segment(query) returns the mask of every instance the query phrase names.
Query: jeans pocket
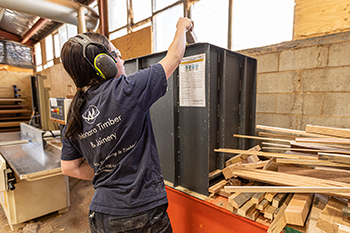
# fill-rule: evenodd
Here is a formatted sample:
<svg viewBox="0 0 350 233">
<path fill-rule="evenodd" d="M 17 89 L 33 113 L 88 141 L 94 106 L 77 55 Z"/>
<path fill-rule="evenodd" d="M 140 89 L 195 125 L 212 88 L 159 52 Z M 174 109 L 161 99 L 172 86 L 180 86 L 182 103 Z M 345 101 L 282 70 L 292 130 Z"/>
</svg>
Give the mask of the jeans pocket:
<svg viewBox="0 0 350 233">
<path fill-rule="evenodd" d="M 118 217 L 114 218 L 110 218 L 109 222 L 112 230 L 112 232 L 119 232 L 134 231 L 146 227 L 149 222 L 149 218 L 147 213 L 139 215 L 136 216 L 119 218 Z"/>
<path fill-rule="evenodd" d="M 164 213 L 164 215 L 153 220 L 152 228 L 152 232 L 163 233 L 168 232 L 172 232 L 172 228 L 167 213 Z"/>
</svg>

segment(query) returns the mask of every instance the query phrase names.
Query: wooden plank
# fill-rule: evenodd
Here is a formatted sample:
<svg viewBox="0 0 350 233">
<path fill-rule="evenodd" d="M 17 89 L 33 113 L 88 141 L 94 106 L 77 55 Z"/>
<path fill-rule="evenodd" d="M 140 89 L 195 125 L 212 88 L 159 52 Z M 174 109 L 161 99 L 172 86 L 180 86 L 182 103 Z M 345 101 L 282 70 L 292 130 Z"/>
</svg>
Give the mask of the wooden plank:
<svg viewBox="0 0 350 233">
<path fill-rule="evenodd" d="M 252 154 L 239 154 L 231 158 L 225 162 L 225 166 L 230 166 L 228 165 L 234 164 L 248 158 L 248 157 L 252 156 Z M 261 150 L 260 146 L 258 145 L 252 148 L 248 149 L 248 151 L 257 151 Z M 256 156 L 257 155 L 253 154 L 254 155 Z"/>
<path fill-rule="evenodd" d="M 307 215 L 308 215 L 313 198 L 313 194 L 303 193 L 298 193 L 294 195 L 285 211 L 285 216 L 287 224 L 291 224 L 299 226 L 303 226 L 305 222 Z"/>
<path fill-rule="evenodd" d="M 338 231 L 336 232 L 341 233 L 350 233 L 350 227 L 348 226 L 347 226 L 340 224 L 337 223 L 336 225 L 338 226 Z"/>
<path fill-rule="evenodd" d="M 309 125 L 307 123 L 305 131 L 309 133 L 313 133 L 326 135 L 339 137 L 350 138 L 350 129 L 346 128 L 341 128 L 327 127 L 323 126 Z"/>
<path fill-rule="evenodd" d="M 261 137 L 276 138 L 290 140 L 295 140 L 295 136 L 282 134 L 270 133 L 263 132 L 259 132 L 258 135 Z"/>
<path fill-rule="evenodd" d="M 262 145 L 272 146 L 281 147 L 290 148 L 291 147 L 290 144 L 284 144 L 276 143 L 262 142 Z"/>
<path fill-rule="evenodd" d="M 333 171 L 337 172 L 348 173 L 350 174 L 350 170 L 345 169 L 341 168 L 328 167 L 320 166 L 314 166 L 314 169 L 317 170 L 324 171 L 328 171 L 332 172 Z"/>
<path fill-rule="evenodd" d="M 296 175 L 289 174 L 257 169 L 247 169 L 239 167 L 232 167 L 231 171 L 230 169 L 231 177 L 235 175 L 245 179 L 276 185 L 300 187 L 350 187 L 350 184 L 342 182 L 333 181 L 315 178 Z M 350 199 L 350 194 L 346 193 L 330 192 L 331 195 L 347 198 Z"/>
<path fill-rule="evenodd" d="M 234 186 L 241 186 L 241 181 L 238 179 L 231 178 L 228 180 L 228 184 Z"/>
<path fill-rule="evenodd" d="M 295 167 L 290 167 L 282 165 L 278 167 L 278 172 L 279 172 L 298 175 L 311 177 L 323 179 L 332 180 L 341 182 L 350 183 L 350 171 L 344 171 L 346 170 L 340 171 L 335 171 L 323 170 L 321 173 L 320 170 L 303 168 Z"/>
<path fill-rule="evenodd" d="M 289 148 L 281 147 L 283 148 L 275 147 L 262 147 L 263 150 L 276 150 L 289 151 L 294 152 L 292 151 L 303 152 L 311 152 L 316 154 L 320 152 L 323 153 L 335 153 L 346 154 L 350 154 L 350 150 L 323 150 L 311 149 L 293 148 Z"/>
<path fill-rule="evenodd" d="M 276 162 L 276 158 L 271 158 L 267 164 L 265 164 L 265 167 L 264 165 L 263 170 L 277 171 L 278 169 L 279 164 L 277 163 Z"/>
<path fill-rule="evenodd" d="M 222 180 L 217 183 L 209 187 L 209 192 L 212 193 L 216 193 L 220 191 L 220 189 L 222 189 L 227 183 L 228 185 L 228 181 L 226 180 Z"/>
<path fill-rule="evenodd" d="M 317 227 L 316 226 L 318 219 L 321 213 L 325 207 L 329 199 L 329 197 L 328 195 L 320 194 L 316 194 L 315 193 L 314 198 L 309 215 L 307 220 L 306 227 L 306 233 L 324 233 L 326 232 L 322 230 Z"/>
<path fill-rule="evenodd" d="M 280 139 L 272 138 L 268 138 L 255 136 L 243 135 L 235 134 L 232 136 L 240 138 L 252 139 L 263 140 L 269 141 L 284 142 L 289 143 L 290 141 L 291 140 Z"/>
<path fill-rule="evenodd" d="M 285 218 L 285 210 L 288 206 L 289 203 L 293 196 L 293 194 L 289 194 L 285 201 L 280 208 L 280 209 L 274 219 L 271 223 L 268 230 L 267 229 L 267 233 L 280 233 L 286 225 L 287 224 Z"/>
<path fill-rule="evenodd" d="M 277 158 L 276 161 L 277 163 L 286 164 L 291 164 L 308 165 L 322 166 L 339 167 L 346 167 L 346 168 L 350 167 L 348 164 L 344 164 L 331 162 L 319 160 L 314 160 L 296 159 L 281 159 Z M 228 173 L 227 171 L 224 172 Z"/>
<path fill-rule="evenodd" d="M 270 205 L 266 210 L 264 213 L 264 217 L 265 217 L 272 220 L 274 217 L 274 213 L 275 213 L 277 208 Z"/>
<path fill-rule="evenodd" d="M 14 117 L 1 117 L 0 120 L 2 121 L 4 121 L 11 120 L 9 121 L 14 120 L 28 120 L 31 118 L 28 116 L 21 116 L 17 117 L 13 116 Z"/>
<path fill-rule="evenodd" d="M 263 199 L 256 207 L 258 210 L 263 211 L 264 211 L 266 207 L 271 203 L 269 202 L 265 199 Z"/>
<path fill-rule="evenodd" d="M 5 109 L 14 108 L 25 108 L 29 106 L 27 105 L 0 105 L 0 109 L 7 108 Z"/>
<path fill-rule="evenodd" d="M 284 133 L 296 135 L 299 135 L 313 137 L 323 137 L 325 138 L 330 136 L 326 136 L 317 134 L 308 133 L 304 131 L 288 129 L 284 128 L 277 127 L 265 126 L 261 125 L 257 125 L 256 128 L 257 129 L 265 130 L 270 131 Z"/>
<path fill-rule="evenodd" d="M 265 197 L 265 193 L 263 192 L 258 192 L 260 193 L 256 193 L 252 196 L 251 201 L 256 204 L 258 205 L 264 198 Z"/>
<path fill-rule="evenodd" d="M 327 161 L 331 162 L 338 163 L 350 164 L 350 155 L 341 154 L 323 153 L 319 152 L 321 153 L 318 153 L 318 159 L 323 161 Z"/>
<path fill-rule="evenodd" d="M 256 163 L 260 161 L 259 157 L 258 156 L 254 154 L 255 155 L 252 155 L 241 161 L 243 164 L 252 163 Z M 257 145 L 254 147 L 249 149 L 249 150 L 254 151 L 260 151 L 261 149 L 262 148 L 258 145 Z"/>
<path fill-rule="evenodd" d="M 31 111 L 32 110 L 22 109 L 12 109 L 10 110 L 0 110 L 0 114 L 9 114 L 24 113 L 30 113 Z"/>
<path fill-rule="evenodd" d="M 248 215 L 255 209 L 256 205 L 256 203 L 254 203 L 250 200 L 246 202 L 243 206 L 238 209 L 237 213 L 242 216 L 244 216 L 244 217 Z"/>
<path fill-rule="evenodd" d="M 332 144 L 339 144 L 350 145 L 350 139 L 336 138 L 296 138 L 296 142 L 311 143 L 315 143 Z"/>
<path fill-rule="evenodd" d="M 265 218 L 261 213 L 255 221 L 257 223 L 264 225 L 268 227 L 270 226 L 272 221 L 271 220 L 266 218 Z M 278 233 L 280 233 L 279 231 Z"/>
<path fill-rule="evenodd" d="M 275 195 L 276 197 L 277 193 L 278 192 L 268 192 L 266 193 L 264 198 L 270 202 L 272 202 L 272 201 Z"/>
<path fill-rule="evenodd" d="M 346 204 L 346 203 L 333 197 L 331 197 L 318 219 L 316 226 L 326 232 L 337 232 L 338 228 L 337 224 L 346 225 L 350 224 L 348 222 L 349 220 L 345 218 L 346 219 L 343 219 L 342 208 L 347 205 Z"/>
<path fill-rule="evenodd" d="M 21 122 L 25 122 L 23 121 L 13 121 L 9 122 L 0 122 L 0 128 L 11 127 L 19 127 Z"/>
<path fill-rule="evenodd" d="M 28 99 L 22 98 L 0 98 L 0 102 L 12 102 L 16 101 L 17 102 L 25 101 Z"/>
<path fill-rule="evenodd" d="M 211 172 L 210 171 L 208 178 L 209 176 L 209 180 L 218 176 L 222 174 L 221 170 L 219 169 L 217 169 L 215 170 Z"/>
<path fill-rule="evenodd" d="M 30 69 L 24 68 L 8 65 L 0 64 L 0 70 L 5 71 L 5 70 L 11 72 L 26 73 L 33 74 L 33 69 Z M 13 86 L 12 89 L 13 91 Z"/>
<path fill-rule="evenodd" d="M 232 201 L 230 202 L 233 207 L 237 209 L 244 205 L 245 203 L 251 199 L 251 197 L 256 193 L 247 193 L 243 192 L 245 193 L 241 193 L 234 198 L 230 200 Z"/>
<path fill-rule="evenodd" d="M 256 220 L 259 216 L 260 215 L 260 211 L 256 209 L 252 212 L 252 213 L 247 216 L 246 217 L 251 220 L 253 221 L 257 221 Z"/>
<path fill-rule="evenodd" d="M 272 206 L 277 207 L 275 208 L 279 208 L 286 198 L 287 198 L 288 194 L 286 193 L 279 193 L 273 198 L 272 202 Z"/>
<path fill-rule="evenodd" d="M 265 160 L 267 161 L 261 161 L 254 163 L 252 163 L 242 164 L 241 167 L 250 168 L 250 169 L 263 168 L 268 162 L 269 164 L 269 160 Z"/>
<path fill-rule="evenodd" d="M 220 148 L 218 149 L 214 149 L 215 152 L 232 153 L 237 154 L 241 154 L 245 156 L 249 155 L 254 154 L 261 156 L 269 157 L 282 158 L 305 159 L 312 160 L 312 159 L 317 160 L 317 157 L 315 156 L 296 155 L 292 154 L 280 153 L 272 153 L 268 152 L 252 151 L 242 150 L 234 149 Z M 224 169 L 222 171 L 225 176 L 225 172 L 224 170 L 228 167 L 233 165 L 235 164 L 231 164 Z"/>
<path fill-rule="evenodd" d="M 350 207 L 346 206 L 344 206 L 342 210 L 342 214 L 346 216 L 350 217 Z"/>
<path fill-rule="evenodd" d="M 233 200 L 238 196 L 242 193 L 241 192 L 237 192 L 233 194 L 232 194 L 228 197 L 228 201 L 232 206 L 232 208 L 236 208 L 232 205 Z M 244 186 L 250 186 L 255 185 L 255 182 L 249 182 L 249 183 Z"/>
<path fill-rule="evenodd" d="M 143 56 L 152 53 L 152 33 L 151 26 L 150 26 L 139 30 L 113 40 L 111 40 L 111 42 L 115 47 L 119 49 L 121 53 L 124 60 L 137 57 Z M 134 45 L 137 44 L 137 46 Z"/>
<path fill-rule="evenodd" d="M 305 143 L 292 141 L 290 144 L 291 147 L 294 148 L 301 148 L 310 149 L 327 150 L 338 150 L 343 151 L 350 150 L 350 146 L 335 145 L 331 145 L 325 144 L 327 145 L 322 144 L 312 143 Z"/>
<path fill-rule="evenodd" d="M 348 10 L 348 0 L 324 0 L 320 1 L 316 0 L 296 0 L 294 18 L 293 40 L 299 40 L 304 39 L 324 36 L 333 34 L 343 32 L 349 31 L 349 26 L 348 21 L 349 17 Z"/>
<path fill-rule="evenodd" d="M 227 193 L 224 189 L 220 189 L 220 191 L 218 193 L 219 195 L 224 197 L 229 198 L 232 194 L 228 192 Z"/>
<path fill-rule="evenodd" d="M 312 187 L 301 187 L 279 186 L 248 186 L 250 187 L 244 186 L 225 186 L 224 188 L 226 192 L 235 192 L 256 193 L 262 193 L 266 192 L 265 196 L 264 198 L 268 200 L 270 202 L 272 202 L 273 198 L 278 194 L 276 193 L 328 193 L 332 192 L 337 193 L 350 193 L 350 187 L 316 187 L 318 186 Z M 326 180 L 323 180 L 324 183 L 326 183 Z"/>
</svg>

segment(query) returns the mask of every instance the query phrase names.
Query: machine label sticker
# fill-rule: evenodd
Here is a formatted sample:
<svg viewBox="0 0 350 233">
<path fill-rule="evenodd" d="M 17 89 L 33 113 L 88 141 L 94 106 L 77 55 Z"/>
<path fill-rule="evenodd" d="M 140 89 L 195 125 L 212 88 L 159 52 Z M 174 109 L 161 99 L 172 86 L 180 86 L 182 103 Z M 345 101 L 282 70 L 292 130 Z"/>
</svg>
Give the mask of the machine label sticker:
<svg viewBox="0 0 350 233">
<path fill-rule="evenodd" d="M 205 88 L 205 53 L 192 56 L 184 57 L 181 62 L 179 69 L 179 93 L 180 107 L 206 107 Z"/>
</svg>

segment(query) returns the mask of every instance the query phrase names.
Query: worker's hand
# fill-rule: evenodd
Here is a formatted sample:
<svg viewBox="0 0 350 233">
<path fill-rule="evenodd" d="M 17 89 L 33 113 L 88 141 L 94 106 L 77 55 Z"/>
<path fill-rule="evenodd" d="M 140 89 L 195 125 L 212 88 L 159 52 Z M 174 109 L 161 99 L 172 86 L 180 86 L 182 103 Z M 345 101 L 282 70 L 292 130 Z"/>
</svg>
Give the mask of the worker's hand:
<svg viewBox="0 0 350 233">
<path fill-rule="evenodd" d="M 187 31 L 192 31 L 194 26 L 194 22 L 190 19 L 186 17 L 182 18 L 181 16 L 178 21 L 176 26 L 178 30 L 179 29 L 184 28 L 186 32 Z"/>
</svg>

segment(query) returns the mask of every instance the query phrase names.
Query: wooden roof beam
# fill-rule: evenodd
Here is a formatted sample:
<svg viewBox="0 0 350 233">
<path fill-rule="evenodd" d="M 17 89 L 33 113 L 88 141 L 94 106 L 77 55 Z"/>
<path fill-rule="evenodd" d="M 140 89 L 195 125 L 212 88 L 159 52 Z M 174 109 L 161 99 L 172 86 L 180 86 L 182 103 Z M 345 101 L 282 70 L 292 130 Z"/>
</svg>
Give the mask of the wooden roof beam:
<svg viewBox="0 0 350 233">
<path fill-rule="evenodd" d="M 23 37 L 21 41 L 21 43 L 25 43 L 38 31 L 49 21 L 48 19 L 40 18 L 31 28 Z"/>
<path fill-rule="evenodd" d="M 21 42 L 22 40 L 22 38 L 14 34 L 4 31 L 0 30 L 0 36 L 5 38 L 9 40 L 11 40 L 17 42 Z M 38 41 L 32 40 L 28 40 L 25 44 L 32 46 Z"/>
</svg>

